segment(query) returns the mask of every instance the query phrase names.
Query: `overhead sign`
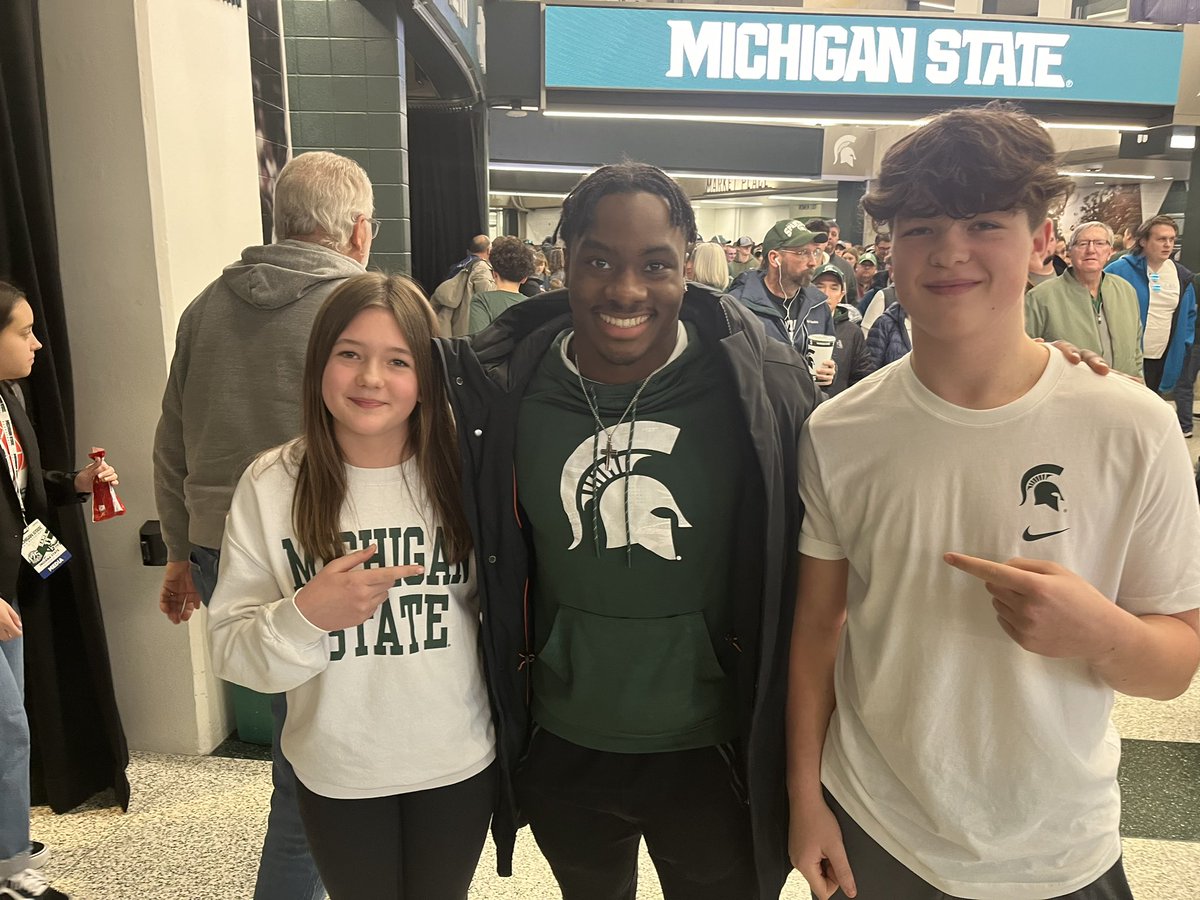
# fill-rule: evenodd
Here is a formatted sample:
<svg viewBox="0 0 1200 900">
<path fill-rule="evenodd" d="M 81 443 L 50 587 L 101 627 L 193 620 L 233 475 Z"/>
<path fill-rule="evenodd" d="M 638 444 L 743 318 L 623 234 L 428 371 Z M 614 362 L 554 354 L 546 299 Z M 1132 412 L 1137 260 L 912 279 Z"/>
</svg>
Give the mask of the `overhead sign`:
<svg viewBox="0 0 1200 900">
<path fill-rule="evenodd" d="M 824 130 L 822 165 L 822 177 L 832 180 L 865 180 L 874 170 L 874 129 L 851 126 L 828 126 Z"/>
<path fill-rule="evenodd" d="M 1174 121 L 1179 124 L 1200 126 L 1200 25 L 1184 25 L 1184 47 Z"/>
<path fill-rule="evenodd" d="M 731 177 L 706 179 L 705 194 L 745 192 L 757 190 L 768 190 L 778 188 L 778 182 L 762 179 L 751 179 Z"/>
<path fill-rule="evenodd" d="M 1034 99 L 1172 105 L 1175 100 L 1184 37 L 1178 30 L 975 20 L 837 16 L 796 13 L 742 13 L 729 10 L 653 9 L 618 6 L 547 6 L 545 13 L 545 84 L 547 88 L 928 96 L 932 97 Z M 1098 60 L 1137 59 L 1139 65 L 1122 67 L 1120 79 Z"/>
</svg>

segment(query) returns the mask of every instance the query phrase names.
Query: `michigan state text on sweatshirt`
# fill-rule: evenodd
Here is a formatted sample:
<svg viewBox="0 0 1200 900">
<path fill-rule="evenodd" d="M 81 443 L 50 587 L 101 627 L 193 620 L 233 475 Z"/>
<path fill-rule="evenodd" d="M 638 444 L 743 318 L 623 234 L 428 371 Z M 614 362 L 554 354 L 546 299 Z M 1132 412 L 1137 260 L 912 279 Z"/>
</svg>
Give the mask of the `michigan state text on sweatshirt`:
<svg viewBox="0 0 1200 900">
<path fill-rule="evenodd" d="M 293 533 L 291 515 L 296 469 L 291 444 L 266 453 L 243 474 L 232 503 L 223 541 L 219 582 L 209 610 L 214 662 L 219 677 L 265 693 L 287 691 L 288 711 L 281 744 L 302 783 L 316 794 L 339 799 L 385 796 L 459 783 L 485 769 L 494 759 L 494 736 L 479 652 L 479 615 L 472 559 L 458 565 L 446 561 L 444 535 L 424 494 L 415 460 L 382 470 L 347 467 L 348 494 L 340 517 L 347 553 L 376 543 L 379 551 L 367 567 L 422 564 L 426 571 L 395 586 L 372 618 L 357 627 L 327 634 L 304 618 L 295 604 L 295 594 L 322 568 L 305 555 Z"/>
</svg>

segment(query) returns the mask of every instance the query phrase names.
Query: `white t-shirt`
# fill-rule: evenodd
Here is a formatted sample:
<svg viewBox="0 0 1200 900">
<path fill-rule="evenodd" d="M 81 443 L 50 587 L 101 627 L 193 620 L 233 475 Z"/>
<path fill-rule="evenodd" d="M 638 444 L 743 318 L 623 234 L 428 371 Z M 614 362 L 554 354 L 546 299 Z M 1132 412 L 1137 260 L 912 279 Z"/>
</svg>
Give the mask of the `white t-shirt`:
<svg viewBox="0 0 1200 900">
<path fill-rule="evenodd" d="M 1166 260 L 1156 272 L 1147 263 L 1147 273 L 1149 284 L 1149 303 L 1143 341 L 1143 354 L 1145 359 L 1159 359 L 1164 355 L 1170 341 L 1172 320 L 1180 298 L 1180 287 L 1177 270 L 1172 260 Z"/>
<path fill-rule="evenodd" d="M 316 794 L 337 799 L 387 796 L 456 784 L 484 770 L 494 759 L 494 734 L 480 656 L 479 615 L 473 559 L 463 564 L 448 563 L 442 551 L 442 532 L 425 497 L 415 460 L 383 470 L 347 467 L 348 495 L 341 519 L 349 553 L 376 542 L 382 556 L 375 565 L 424 564 L 425 572 L 390 590 L 387 602 L 363 625 L 328 634 L 304 618 L 293 597 L 322 566 L 309 563 L 294 536 L 290 518 L 296 468 L 276 449 L 265 454 L 244 473 L 234 495 L 223 540 L 218 584 L 209 609 L 214 665 L 219 677 L 265 693 L 287 691 L 288 708 L 281 746 L 301 782 Z"/>
<path fill-rule="evenodd" d="M 815 410 L 801 436 L 801 491 L 806 510 L 799 549 L 810 557 L 849 560 L 848 609 L 835 670 L 836 705 L 822 756 L 822 783 L 873 839 L 916 874 L 952 896 L 982 900 L 1060 896 L 1098 879 L 1119 857 L 1118 737 L 1109 720 L 1113 692 L 1080 660 L 1048 658 L 1025 651 L 1001 630 L 984 584 L 942 562 L 943 552 L 957 551 L 1001 562 L 1017 556 L 1053 560 L 1078 573 L 1132 614 L 1176 613 L 1200 606 L 1200 522 L 1190 458 L 1172 411 L 1150 391 L 1122 377 L 1100 377 L 1048 350 L 1049 363 L 1035 387 L 1015 402 L 987 411 L 959 409 L 920 384 L 906 355 Z"/>
</svg>

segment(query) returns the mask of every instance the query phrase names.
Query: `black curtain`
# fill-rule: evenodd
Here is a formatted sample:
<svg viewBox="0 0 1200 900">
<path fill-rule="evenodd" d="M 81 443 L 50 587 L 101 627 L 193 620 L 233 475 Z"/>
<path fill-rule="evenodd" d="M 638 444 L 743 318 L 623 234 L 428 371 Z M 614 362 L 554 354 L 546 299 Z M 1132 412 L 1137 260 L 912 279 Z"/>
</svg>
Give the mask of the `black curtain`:
<svg viewBox="0 0 1200 900">
<path fill-rule="evenodd" d="M 447 111 L 409 106 L 407 119 L 408 136 L 413 277 L 430 293 L 443 280 L 448 269 L 465 255 L 471 238 L 487 231 L 486 108 Z"/>
<path fill-rule="evenodd" d="M 59 508 L 45 523 L 69 549 L 74 558 L 54 576 L 23 591 L 20 600 L 25 636 L 27 699 L 33 745 L 31 776 L 33 801 L 63 813 L 103 790 L 114 788 L 117 803 L 127 809 L 130 789 L 125 775 L 128 751 L 116 704 L 104 628 L 85 525 L 83 504 Z M 0 178 L 0 278 L 9 277 L 25 290 L 37 323 L 35 329 L 44 345 L 24 388 L 45 468 L 71 471 L 82 466 L 75 458 L 74 398 L 64 304 L 59 273 L 35 0 L 6 0 L 0 4 Z"/>
</svg>

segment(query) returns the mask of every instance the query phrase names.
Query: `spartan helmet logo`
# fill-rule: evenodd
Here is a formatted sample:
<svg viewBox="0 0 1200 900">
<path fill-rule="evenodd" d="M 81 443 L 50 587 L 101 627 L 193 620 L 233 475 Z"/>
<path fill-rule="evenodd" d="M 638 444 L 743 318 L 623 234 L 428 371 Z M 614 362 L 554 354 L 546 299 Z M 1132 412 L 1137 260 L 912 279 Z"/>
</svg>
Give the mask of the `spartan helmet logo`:
<svg viewBox="0 0 1200 900">
<path fill-rule="evenodd" d="M 1046 506 L 1059 513 L 1067 512 L 1066 501 L 1057 482 L 1058 477 L 1063 473 L 1063 468 L 1049 463 L 1030 468 L 1022 477 L 1022 496 L 1020 505 L 1024 506 L 1032 491 L 1033 507 Z"/>
<path fill-rule="evenodd" d="M 606 549 L 638 545 L 664 559 L 675 561 L 674 527 L 687 528 L 691 526 L 666 486 L 656 479 L 633 471 L 639 463 L 656 454 L 671 454 L 679 433 L 678 427 L 652 421 L 642 421 L 635 424 L 623 423 L 612 432 L 613 458 L 594 459 L 595 439 L 590 435 L 571 453 L 563 467 L 560 485 L 560 499 L 572 529 L 571 551 L 582 543 L 584 514 L 594 515 L 597 503 Z M 631 429 L 636 442 L 628 451 Z M 602 434 L 600 440 L 602 449 L 606 441 Z M 629 510 L 624 506 L 628 496 Z"/>
<path fill-rule="evenodd" d="M 852 168 L 856 163 L 856 154 L 854 148 L 856 141 L 856 136 L 847 134 L 837 139 L 834 146 L 834 159 L 835 165 L 845 165 Z"/>
</svg>

